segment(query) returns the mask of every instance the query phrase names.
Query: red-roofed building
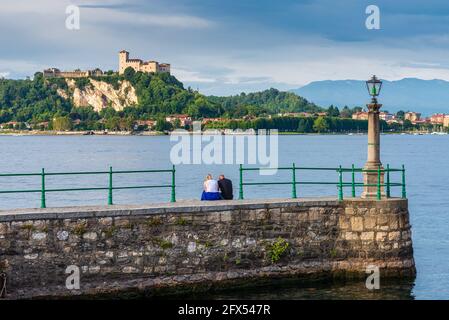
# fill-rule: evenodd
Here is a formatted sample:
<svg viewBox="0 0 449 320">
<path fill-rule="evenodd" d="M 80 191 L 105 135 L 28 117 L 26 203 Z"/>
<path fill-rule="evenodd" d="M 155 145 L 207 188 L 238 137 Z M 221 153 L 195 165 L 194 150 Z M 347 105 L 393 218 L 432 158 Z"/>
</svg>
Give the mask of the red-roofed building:
<svg viewBox="0 0 449 320">
<path fill-rule="evenodd" d="M 352 115 L 352 119 L 357 120 L 368 120 L 368 112 L 357 112 Z"/>
<path fill-rule="evenodd" d="M 430 123 L 435 124 L 443 124 L 444 122 L 445 114 L 435 114 L 430 117 Z"/>
<path fill-rule="evenodd" d="M 167 116 L 165 120 L 173 124 L 177 119 L 180 121 L 181 126 L 190 125 L 192 124 L 192 120 L 191 117 L 186 114 L 178 114 L 176 115 L 171 115 Z"/>
</svg>

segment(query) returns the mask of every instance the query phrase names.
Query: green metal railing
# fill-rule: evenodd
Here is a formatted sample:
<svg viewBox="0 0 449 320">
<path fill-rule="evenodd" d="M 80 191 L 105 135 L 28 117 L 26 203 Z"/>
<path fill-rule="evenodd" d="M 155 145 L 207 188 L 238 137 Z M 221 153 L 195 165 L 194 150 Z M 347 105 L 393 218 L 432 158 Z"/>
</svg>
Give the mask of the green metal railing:
<svg viewBox="0 0 449 320">
<path fill-rule="evenodd" d="M 162 188 L 171 188 L 170 202 L 176 202 L 176 183 L 175 176 L 176 170 L 174 165 L 172 169 L 160 170 L 139 170 L 117 171 L 113 171 L 111 166 L 108 171 L 76 172 L 46 172 L 44 168 L 42 169 L 40 173 L 16 173 L 0 174 L 0 177 L 30 177 L 37 176 L 41 177 L 41 189 L 0 190 L 0 194 L 27 193 L 41 193 L 41 208 L 46 208 L 46 194 L 53 192 L 91 191 L 107 190 L 108 194 L 107 199 L 108 205 L 113 205 L 113 190 L 139 189 Z M 53 176 L 73 176 L 75 175 L 108 175 L 108 186 L 104 187 L 93 187 L 71 188 L 66 188 L 50 189 L 46 187 L 46 177 Z M 148 185 L 126 186 L 113 186 L 113 176 L 120 174 L 141 174 L 143 173 L 171 173 L 171 184 L 161 185 Z"/>
<path fill-rule="evenodd" d="M 273 170 L 273 168 L 257 168 L 253 167 L 249 168 L 245 168 L 240 164 L 239 171 L 239 199 L 244 199 L 244 186 L 267 185 L 291 185 L 291 198 L 297 198 L 297 185 L 335 185 L 338 190 L 338 198 L 341 202 L 344 197 L 344 187 L 351 187 L 351 195 L 354 199 L 356 196 L 356 188 L 361 187 L 376 187 L 376 200 L 382 200 L 382 189 L 384 189 L 386 198 L 391 198 L 391 187 L 401 187 L 401 198 L 406 198 L 405 168 L 403 164 L 401 169 L 394 169 L 387 165 L 385 169 L 379 166 L 377 170 L 367 170 L 363 168 L 357 168 L 353 165 L 349 168 L 343 168 L 341 165 L 337 168 L 298 167 L 293 163 L 291 167 L 280 167 L 275 169 L 283 171 L 286 170 L 291 170 L 291 181 L 263 182 L 243 182 L 244 171 Z M 302 170 L 305 171 L 329 171 L 338 173 L 338 181 L 297 181 L 297 172 Z M 377 173 L 377 180 L 376 184 L 368 184 L 356 182 L 356 173 Z M 390 174 L 396 172 L 401 172 L 401 182 L 391 182 L 391 178 Z M 344 182 L 344 173 L 351 173 L 351 182 Z M 383 172 L 385 181 L 382 183 L 382 174 Z"/>
</svg>

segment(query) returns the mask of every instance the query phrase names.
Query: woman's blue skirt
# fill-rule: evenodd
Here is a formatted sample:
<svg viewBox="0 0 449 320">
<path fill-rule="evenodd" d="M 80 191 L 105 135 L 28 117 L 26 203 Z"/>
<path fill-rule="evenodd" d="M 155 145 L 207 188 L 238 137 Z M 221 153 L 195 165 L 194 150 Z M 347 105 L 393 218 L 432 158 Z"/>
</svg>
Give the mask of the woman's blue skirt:
<svg viewBox="0 0 449 320">
<path fill-rule="evenodd" d="M 202 201 L 220 200 L 222 199 L 221 196 L 222 195 L 218 192 L 207 192 L 203 191 L 201 198 Z"/>
</svg>

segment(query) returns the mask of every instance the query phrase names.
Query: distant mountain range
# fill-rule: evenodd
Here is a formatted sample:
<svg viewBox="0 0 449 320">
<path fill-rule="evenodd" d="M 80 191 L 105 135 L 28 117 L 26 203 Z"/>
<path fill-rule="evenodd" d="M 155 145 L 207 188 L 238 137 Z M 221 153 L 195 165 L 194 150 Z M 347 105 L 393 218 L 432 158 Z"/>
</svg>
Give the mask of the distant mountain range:
<svg viewBox="0 0 449 320">
<path fill-rule="evenodd" d="M 449 82 L 442 80 L 425 80 L 413 78 L 406 78 L 396 81 L 383 81 L 383 85 L 379 100 L 383 105 L 382 109 L 391 112 L 396 112 L 400 110 L 421 112 L 424 115 L 429 115 L 435 113 L 449 113 Z M 357 80 L 338 80 L 336 81 L 327 80 L 313 82 L 301 88 L 290 90 L 293 92 L 320 106 L 325 107 L 332 105 L 342 107 L 346 105 L 350 107 L 359 106 L 363 106 L 370 101 L 366 88 L 365 82 Z"/>
</svg>

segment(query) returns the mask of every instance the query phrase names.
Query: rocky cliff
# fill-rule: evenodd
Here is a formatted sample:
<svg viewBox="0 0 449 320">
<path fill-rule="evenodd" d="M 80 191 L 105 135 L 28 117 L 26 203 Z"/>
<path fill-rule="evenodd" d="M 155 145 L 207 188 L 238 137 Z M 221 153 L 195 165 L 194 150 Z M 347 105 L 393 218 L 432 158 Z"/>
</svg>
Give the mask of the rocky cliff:
<svg viewBox="0 0 449 320">
<path fill-rule="evenodd" d="M 98 112 L 107 107 L 111 107 L 118 111 L 122 110 L 126 107 L 130 106 L 137 105 L 138 101 L 136 91 L 129 81 L 124 80 L 119 82 L 118 87 L 114 88 L 114 85 L 104 82 L 88 78 L 89 84 L 84 86 L 82 88 L 78 87 L 75 80 L 71 79 L 66 79 L 67 89 L 58 89 L 58 94 L 65 99 L 71 100 L 74 106 L 79 107 L 91 106 Z"/>
</svg>

